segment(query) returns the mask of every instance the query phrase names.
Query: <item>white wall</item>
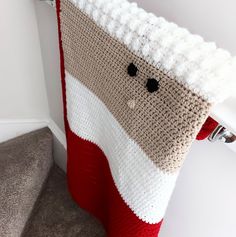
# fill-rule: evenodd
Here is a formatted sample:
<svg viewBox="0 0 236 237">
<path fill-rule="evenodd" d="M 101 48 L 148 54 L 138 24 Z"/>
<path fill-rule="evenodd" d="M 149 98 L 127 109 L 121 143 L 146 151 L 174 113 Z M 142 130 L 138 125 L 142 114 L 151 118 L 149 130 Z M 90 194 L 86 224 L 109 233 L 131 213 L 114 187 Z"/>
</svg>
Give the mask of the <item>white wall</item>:
<svg viewBox="0 0 236 237">
<path fill-rule="evenodd" d="M 48 118 L 49 113 L 44 80 L 40 46 L 38 31 L 35 13 L 34 2 L 31 0 L 13 0 L 9 1 L 5 0 L 0 0 L 0 122 L 3 120 L 36 119 L 43 119 Z"/>
<path fill-rule="evenodd" d="M 211 143 L 207 141 L 201 142 L 195 141 L 181 171 L 175 189 L 168 207 L 161 231 L 160 237 L 236 237 L 236 178 L 236 154 L 231 151 L 222 143 Z"/>
<path fill-rule="evenodd" d="M 62 93 L 60 77 L 60 62 L 58 38 L 56 12 L 54 8 L 43 2 L 35 1 L 35 6 L 39 32 L 42 54 L 44 70 L 44 74 L 46 83 L 50 115 L 51 118 L 57 125 L 64 132 L 63 108 Z"/>
</svg>

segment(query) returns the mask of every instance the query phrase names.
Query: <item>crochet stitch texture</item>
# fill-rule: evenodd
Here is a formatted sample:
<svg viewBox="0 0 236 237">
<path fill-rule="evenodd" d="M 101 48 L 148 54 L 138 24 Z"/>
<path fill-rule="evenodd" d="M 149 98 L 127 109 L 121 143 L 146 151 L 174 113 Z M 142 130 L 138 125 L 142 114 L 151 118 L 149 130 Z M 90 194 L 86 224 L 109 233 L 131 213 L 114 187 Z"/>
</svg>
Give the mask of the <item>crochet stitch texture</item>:
<svg viewBox="0 0 236 237">
<path fill-rule="evenodd" d="M 226 51 L 216 48 L 214 44 L 204 42 L 202 38 L 191 34 L 186 30 L 153 15 L 124 0 L 58 0 L 57 5 L 63 52 L 65 71 L 62 80 L 64 98 L 68 153 L 68 182 L 71 193 L 78 204 L 92 213 L 104 224 L 108 236 L 153 237 L 157 235 L 180 169 L 190 146 L 208 115 L 212 105 L 228 97 L 235 82 L 232 77 L 236 75 L 236 59 L 231 57 Z"/>
<path fill-rule="evenodd" d="M 126 0 L 74 0 L 73 2 L 81 11 L 85 13 L 99 25 L 104 30 L 123 43 L 133 52 L 137 55 L 143 58 L 148 62 L 182 83 L 193 91 L 211 102 L 221 102 L 231 93 L 235 93 L 235 81 L 236 57 L 232 58 L 229 52 L 225 50 L 216 47 L 215 43 L 211 42 L 205 42 L 201 36 L 190 34 L 188 30 L 180 27 L 175 24 L 167 21 L 161 17 L 156 17 L 153 13 L 148 13 L 144 10 L 138 7 L 136 3 L 130 3 Z"/>
</svg>

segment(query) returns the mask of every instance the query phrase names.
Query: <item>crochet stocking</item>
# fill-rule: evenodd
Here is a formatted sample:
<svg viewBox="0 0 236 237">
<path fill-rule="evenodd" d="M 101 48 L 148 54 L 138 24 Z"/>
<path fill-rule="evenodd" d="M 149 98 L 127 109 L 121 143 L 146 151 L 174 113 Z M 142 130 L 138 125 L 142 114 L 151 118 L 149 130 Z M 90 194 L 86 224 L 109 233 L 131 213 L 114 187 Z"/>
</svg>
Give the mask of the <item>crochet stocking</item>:
<svg viewBox="0 0 236 237">
<path fill-rule="evenodd" d="M 93 214 L 103 223 L 108 237 L 156 237 L 158 233 L 181 166 L 192 142 L 206 119 L 213 104 L 221 101 L 228 96 L 235 73 L 235 60 L 225 51 L 216 48 L 214 44 L 204 42 L 201 37 L 192 35 L 186 30 L 142 10 L 136 4 L 121 0 L 57 0 L 57 7 L 61 44 L 61 61 L 68 157 L 68 183 L 71 194 L 79 205 Z"/>
</svg>

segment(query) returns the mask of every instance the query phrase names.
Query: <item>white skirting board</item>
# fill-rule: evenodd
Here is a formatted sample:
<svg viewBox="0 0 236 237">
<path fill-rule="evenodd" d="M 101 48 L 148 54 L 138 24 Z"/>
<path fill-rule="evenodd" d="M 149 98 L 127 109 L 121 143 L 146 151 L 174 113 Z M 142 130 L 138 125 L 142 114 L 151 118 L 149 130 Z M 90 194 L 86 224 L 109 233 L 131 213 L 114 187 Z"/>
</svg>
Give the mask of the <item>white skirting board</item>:
<svg viewBox="0 0 236 237">
<path fill-rule="evenodd" d="M 3 142 L 16 137 L 32 131 L 35 130 L 48 126 L 48 120 L 46 119 L 14 119 L 10 120 L 0 120 L 0 142 Z"/>
<path fill-rule="evenodd" d="M 48 122 L 48 126 L 51 131 L 52 131 L 54 139 L 53 140 L 53 155 L 55 163 L 63 170 L 66 172 L 67 154 L 66 150 L 67 150 L 66 142 L 66 138 L 65 134 L 58 126 L 54 121 L 50 119 Z"/>
</svg>

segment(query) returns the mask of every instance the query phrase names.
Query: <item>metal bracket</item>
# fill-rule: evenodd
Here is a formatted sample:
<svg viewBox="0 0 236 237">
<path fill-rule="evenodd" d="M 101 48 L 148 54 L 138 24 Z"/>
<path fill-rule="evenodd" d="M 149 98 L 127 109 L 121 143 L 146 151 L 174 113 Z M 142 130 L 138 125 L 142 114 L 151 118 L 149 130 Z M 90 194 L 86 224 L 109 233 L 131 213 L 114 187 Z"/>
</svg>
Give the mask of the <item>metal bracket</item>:
<svg viewBox="0 0 236 237">
<path fill-rule="evenodd" d="M 231 143 L 235 141 L 236 141 L 236 136 L 221 125 L 218 125 L 212 133 L 208 138 L 208 139 L 210 142 L 221 141 L 225 143 Z"/>
</svg>

